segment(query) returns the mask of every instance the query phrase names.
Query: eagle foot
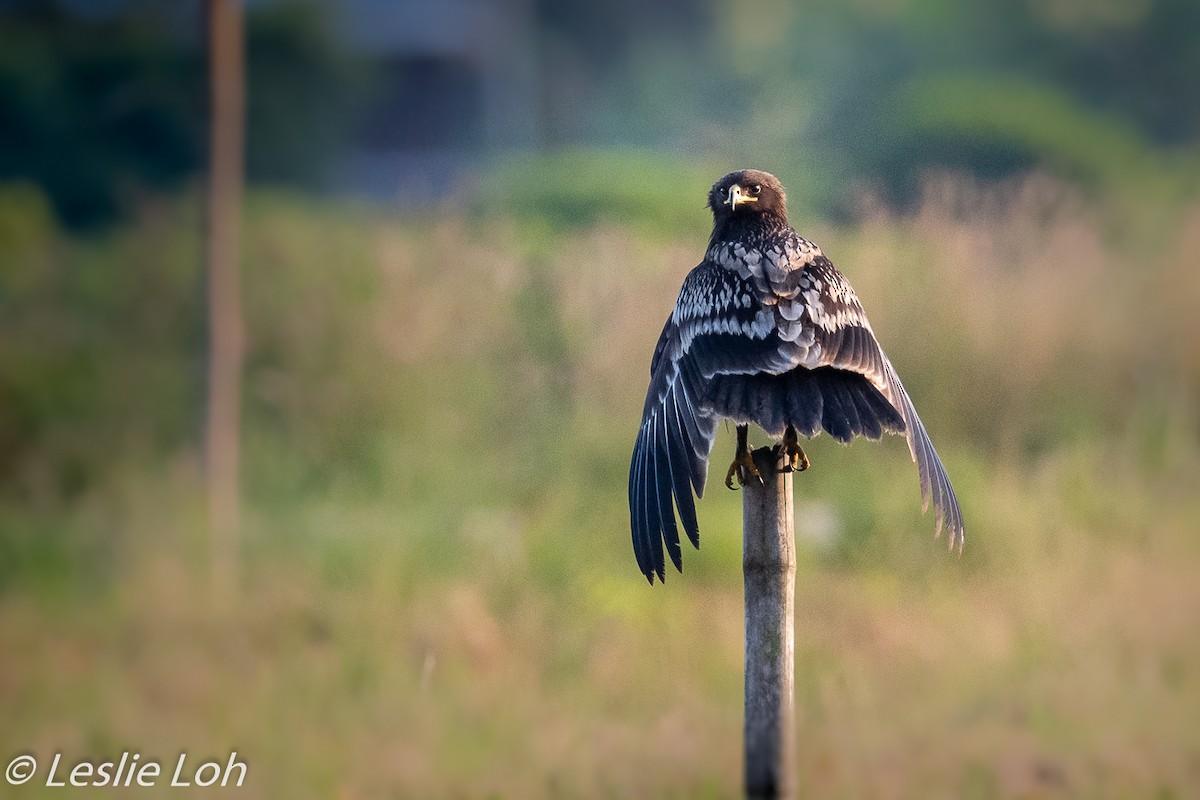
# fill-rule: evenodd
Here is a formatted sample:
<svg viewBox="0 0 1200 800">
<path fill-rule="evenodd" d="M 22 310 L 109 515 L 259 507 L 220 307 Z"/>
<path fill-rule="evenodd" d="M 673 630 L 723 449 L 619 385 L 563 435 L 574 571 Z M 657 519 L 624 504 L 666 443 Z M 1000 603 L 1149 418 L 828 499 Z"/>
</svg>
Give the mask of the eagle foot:
<svg viewBox="0 0 1200 800">
<path fill-rule="evenodd" d="M 762 485 L 763 481 L 761 474 L 755 465 L 751 452 L 747 451 L 738 451 L 729 468 L 725 480 L 725 485 L 733 491 L 737 488 L 733 483 L 735 477 L 739 486 L 745 486 L 750 480 L 755 479 Z"/>
<path fill-rule="evenodd" d="M 793 427 L 789 425 L 781 442 L 772 449 L 777 459 L 782 459 L 783 463 L 779 468 L 780 473 L 803 472 L 809 468 L 810 462 L 799 443 L 798 437 Z"/>
</svg>

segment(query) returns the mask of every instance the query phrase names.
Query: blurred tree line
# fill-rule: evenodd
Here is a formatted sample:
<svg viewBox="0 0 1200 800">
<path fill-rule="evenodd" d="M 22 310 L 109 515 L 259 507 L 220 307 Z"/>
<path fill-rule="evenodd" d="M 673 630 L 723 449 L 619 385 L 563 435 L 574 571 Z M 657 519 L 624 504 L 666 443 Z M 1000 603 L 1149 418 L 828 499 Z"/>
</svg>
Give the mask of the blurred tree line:
<svg viewBox="0 0 1200 800">
<path fill-rule="evenodd" d="M 1200 5 L 1191 0 L 985 0 L 967 5 L 934 0 L 793 3 L 788 0 L 617 2 L 601 4 L 539 0 L 528 6 L 540 86 L 540 140 L 546 150 L 587 147 L 710 156 L 723 163 L 769 164 L 809 176 L 797 196 L 825 213 L 846 207 L 864 186 L 898 202 L 913 197 L 922 171 L 945 168 L 990 178 L 1041 166 L 1104 189 L 1150 174 L 1194 174 L 1200 118 L 1193 82 L 1200 73 Z M 60 219 L 75 227 L 111 220 L 141 192 L 173 189 L 197 174 L 204 160 L 204 100 L 199 0 L 168 4 L 139 0 L 103 3 L 108 13 L 85 13 L 90 4 L 57 0 L 0 0 L 0 182 L 28 181 L 46 190 Z M 324 189 L 331 163 L 350 146 L 373 100 L 372 82 L 386 71 L 379 58 L 357 51 L 338 33 L 336 4 L 261 2 L 249 5 L 249 179 Z M 447 130 L 433 140 L 454 140 Z"/>
<path fill-rule="evenodd" d="M 1184 164 L 1194 186 L 1200 115 L 1193 76 L 1200 75 L 1200 4 L 1187 0 L 982 0 L 968 4 L 931 0 L 792 3 L 788 0 L 745 0 L 733 3 L 675 0 L 688 24 L 675 28 L 627 2 L 599 7 L 570 4 L 554 13 L 543 3 L 550 38 L 572 40 L 578 69 L 591 72 L 602 86 L 587 131 L 607 145 L 636 143 L 688 153 L 717 151 L 739 163 L 770 164 L 806 175 L 809 184 L 796 193 L 822 213 L 846 209 L 861 188 L 879 191 L 895 203 L 914 199 L 924 171 L 941 168 L 990 179 L 1041 167 L 1091 187 L 1122 190 L 1130 173 L 1178 173 Z M 597 17 L 640 14 L 639 24 L 621 38 Z M 607 51 L 586 43 L 601 30 Z"/>
<path fill-rule="evenodd" d="M 142 193 L 174 190 L 200 173 L 206 157 L 206 93 L 201 3 L 196 0 L 180 3 L 128 2 L 109 13 L 86 13 L 78 3 L 64 4 L 46 0 L 20 0 L 0 4 L 0 182 L 29 182 L 47 192 L 59 219 L 75 229 L 111 222 Z M 247 15 L 249 89 L 247 165 L 250 180 L 287 183 L 302 187 L 319 187 L 328 159 L 342 143 L 365 83 L 363 74 L 334 41 L 323 13 L 314 5 L 270 4 Z"/>
</svg>

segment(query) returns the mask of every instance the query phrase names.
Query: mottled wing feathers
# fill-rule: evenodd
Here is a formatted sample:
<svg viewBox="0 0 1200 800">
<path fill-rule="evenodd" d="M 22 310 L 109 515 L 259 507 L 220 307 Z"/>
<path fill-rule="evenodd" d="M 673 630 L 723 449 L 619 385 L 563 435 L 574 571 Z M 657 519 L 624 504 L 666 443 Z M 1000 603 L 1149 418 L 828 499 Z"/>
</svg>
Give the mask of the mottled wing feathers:
<svg viewBox="0 0 1200 800">
<path fill-rule="evenodd" d="M 754 422 L 772 435 L 781 435 L 788 423 L 809 437 L 823 429 L 844 443 L 859 435 L 877 440 L 884 432 L 906 433 L 910 451 L 918 467 L 924 509 L 933 503 L 938 531 L 947 526 L 951 544 L 962 544 L 963 524 L 958 503 L 942 464 L 895 370 L 878 344 L 853 289 L 818 248 L 790 231 L 769 246 L 755 247 L 725 243 L 712 247 L 705 261 L 687 276 L 672 314 L 664 326 L 652 358 L 650 384 L 631 463 L 629 493 L 633 542 L 639 566 L 650 581 L 665 578 L 665 552 L 677 569 L 682 569 L 679 526 L 697 547 L 699 534 L 693 495 L 702 496 L 718 419 Z"/>
<path fill-rule="evenodd" d="M 675 307 L 662 332 L 651 363 L 651 378 L 631 465 L 629 491 L 634 550 L 641 570 L 653 583 L 653 576 L 665 577 L 663 544 L 677 570 L 682 568 L 679 533 L 672 501 L 685 534 L 698 547 L 699 535 L 693 495 L 702 496 L 718 417 L 705 402 L 712 375 L 727 371 L 759 371 L 776 363 L 778 347 L 769 340 L 774 328 L 773 316 L 755 301 L 751 288 L 735 275 L 707 261 L 687 275 Z"/>
<path fill-rule="evenodd" d="M 892 365 L 876 339 L 859 301 L 849 284 L 826 257 L 820 255 L 811 259 L 804 269 L 788 274 L 795 281 L 800 282 L 804 273 L 808 273 L 809 283 L 823 287 L 817 295 L 810 289 L 806 297 L 804 317 L 808 318 L 815 333 L 814 340 L 820 347 L 818 364 L 862 375 L 881 393 L 902 417 L 911 455 L 918 468 L 923 510 L 927 510 L 932 499 L 935 516 L 935 532 L 939 535 L 944 525 L 947 529 L 949 545 L 961 547 L 964 539 L 964 525 L 958 501 L 945 469 L 912 402 Z"/>
<path fill-rule="evenodd" d="M 629 497 L 634 548 L 639 567 L 652 584 L 654 574 L 661 580 L 665 577 L 663 544 L 677 569 L 682 569 L 680 542 L 672 500 L 678 511 L 678 519 L 689 539 L 698 547 L 699 532 L 693 495 L 702 496 L 707 474 L 708 458 L 716 432 L 717 418 L 700 407 L 697 401 L 697 372 L 689 359 L 681 358 L 677 343 L 678 328 L 669 322 L 660 341 L 660 356 L 655 359 L 642 423 L 637 436 L 630 470 Z"/>
<path fill-rule="evenodd" d="M 709 251 L 717 263 L 745 278 L 753 287 L 760 302 L 775 308 L 784 371 L 802 367 L 813 371 L 825 366 L 864 376 L 901 416 L 913 459 L 917 463 L 924 510 L 934 503 L 936 532 L 947 526 L 950 546 L 962 546 L 964 533 L 961 511 L 946 472 L 911 401 L 892 366 L 875 337 L 860 302 L 849 283 L 816 246 L 789 230 L 779 241 L 752 252 L 740 246 L 726 244 Z M 847 421 L 851 437 L 855 432 L 852 418 L 844 421 L 837 412 L 827 421 L 823 413 L 822 427 L 844 442 Z M 826 409 L 838 399 L 832 389 L 821 394 Z M 797 430 L 809 430 L 797 424 Z M 843 397 L 842 407 L 848 409 Z"/>
</svg>

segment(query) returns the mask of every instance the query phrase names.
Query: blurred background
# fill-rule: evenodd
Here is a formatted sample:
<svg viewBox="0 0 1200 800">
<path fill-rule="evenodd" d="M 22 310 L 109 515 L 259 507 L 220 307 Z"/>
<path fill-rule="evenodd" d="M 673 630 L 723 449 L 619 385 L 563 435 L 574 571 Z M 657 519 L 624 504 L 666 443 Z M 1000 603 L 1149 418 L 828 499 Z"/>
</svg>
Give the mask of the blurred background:
<svg viewBox="0 0 1200 800">
<path fill-rule="evenodd" d="M 222 756 L 234 748 L 250 766 L 244 797 L 736 797 L 740 791 L 742 690 L 741 499 L 713 482 L 699 509 L 704 549 L 684 553 L 686 572 L 651 590 L 637 572 L 629 541 L 625 478 L 657 333 L 709 232 L 704 192 L 722 174 L 747 165 L 774 171 L 788 188 L 793 225 L 820 244 L 853 282 L 954 478 L 968 526 L 961 558 L 933 539 L 904 441 L 811 444 L 813 469 L 797 478 L 797 773 L 805 797 L 1194 797 L 1200 789 L 1200 308 L 1200 6 L 1190 0 L 942 0 L 574 2 L 544 0 L 246 1 L 246 179 L 239 254 L 245 345 L 240 396 L 240 515 L 232 585 L 215 584 L 203 465 L 208 347 L 204 191 L 209 152 L 204 5 L 136 0 L 0 0 L 0 753 L 76 758 Z M 723 430 L 713 463 L 733 448 Z"/>
</svg>

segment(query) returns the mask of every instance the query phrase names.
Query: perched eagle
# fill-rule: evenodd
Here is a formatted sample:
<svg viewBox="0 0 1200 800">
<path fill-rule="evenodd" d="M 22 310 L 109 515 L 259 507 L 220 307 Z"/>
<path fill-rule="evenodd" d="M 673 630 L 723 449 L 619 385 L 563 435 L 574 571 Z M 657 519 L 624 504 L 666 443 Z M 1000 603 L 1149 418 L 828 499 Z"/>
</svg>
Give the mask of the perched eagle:
<svg viewBox="0 0 1200 800">
<path fill-rule="evenodd" d="M 702 497 L 718 420 L 725 417 L 737 422 L 737 450 L 726 477 L 726 486 L 760 479 L 746 442 L 750 422 L 783 441 L 775 448 L 783 471 L 803 470 L 809 465 L 797 436 L 815 437 L 822 428 L 846 444 L 859 434 L 877 441 L 883 432 L 905 434 L 919 474 L 923 510 L 933 501 L 937 533 L 947 527 L 950 547 L 963 545 L 963 517 L 948 476 L 905 389 L 876 339 L 853 288 L 817 246 L 798 235 L 788 224 L 784 189 L 773 175 L 756 169 L 727 174 L 712 187 L 707 200 L 715 221 L 704 260 L 688 274 L 652 355 L 649 387 L 630 467 L 629 496 L 633 545 L 639 567 L 650 582 L 665 580 L 663 543 L 675 567 L 682 572 L 680 540 L 671 498 L 688 539 L 699 548 L 699 534 L 693 492 Z"/>
</svg>

